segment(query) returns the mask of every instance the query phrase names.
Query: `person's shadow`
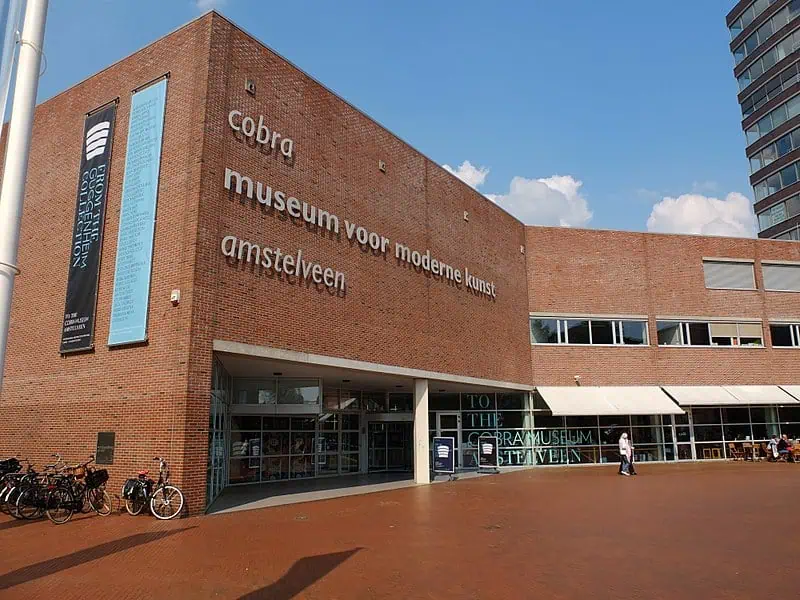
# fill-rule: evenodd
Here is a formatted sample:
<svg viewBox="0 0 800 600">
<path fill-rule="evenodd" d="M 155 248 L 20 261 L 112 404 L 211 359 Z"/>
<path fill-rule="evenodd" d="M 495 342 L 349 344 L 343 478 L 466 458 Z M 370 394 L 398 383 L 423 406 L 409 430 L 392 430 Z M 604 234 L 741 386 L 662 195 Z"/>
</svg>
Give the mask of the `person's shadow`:
<svg viewBox="0 0 800 600">
<path fill-rule="evenodd" d="M 353 549 L 341 552 L 305 557 L 295 562 L 292 566 L 281 578 L 269 585 L 241 596 L 238 600 L 289 600 L 317 581 L 321 579 L 363 548 L 358 547 Z"/>
</svg>

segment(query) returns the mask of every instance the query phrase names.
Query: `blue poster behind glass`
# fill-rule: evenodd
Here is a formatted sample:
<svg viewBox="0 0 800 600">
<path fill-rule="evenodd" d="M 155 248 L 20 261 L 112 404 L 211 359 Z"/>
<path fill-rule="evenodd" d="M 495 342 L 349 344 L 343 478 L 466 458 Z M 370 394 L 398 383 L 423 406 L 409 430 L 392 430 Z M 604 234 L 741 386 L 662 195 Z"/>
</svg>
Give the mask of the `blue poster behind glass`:
<svg viewBox="0 0 800 600">
<path fill-rule="evenodd" d="M 109 346 L 145 341 L 147 337 L 147 321 L 157 198 L 167 83 L 167 78 L 136 92 L 132 96 L 126 153 L 112 303 L 110 329 L 108 342 Z"/>
</svg>

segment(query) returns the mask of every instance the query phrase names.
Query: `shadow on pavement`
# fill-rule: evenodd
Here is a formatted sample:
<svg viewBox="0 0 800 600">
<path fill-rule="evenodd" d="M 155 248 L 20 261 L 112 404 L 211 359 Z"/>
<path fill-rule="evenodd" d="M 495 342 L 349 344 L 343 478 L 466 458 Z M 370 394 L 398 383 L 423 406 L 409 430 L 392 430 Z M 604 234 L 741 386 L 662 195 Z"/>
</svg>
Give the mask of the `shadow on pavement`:
<svg viewBox="0 0 800 600">
<path fill-rule="evenodd" d="M 180 529 L 136 534 L 119 539 L 111 541 L 66 555 L 44 561 L 18 569 L 0 577 L 0 590 L 6 589 L 89 562 L 138 546 L 160 540 L 196 527 L 192 526 Z"/>
<path fill-rule="evenodd" d="M 305 557 L 295 562 L 292 566 L 281 578 L 269 585 L 241 596 L 238 600 L 289 600 L 314 583 L 332 571 L 363 548 L 358 547 L 353 549 L 341 552 Z"/>
</svg>

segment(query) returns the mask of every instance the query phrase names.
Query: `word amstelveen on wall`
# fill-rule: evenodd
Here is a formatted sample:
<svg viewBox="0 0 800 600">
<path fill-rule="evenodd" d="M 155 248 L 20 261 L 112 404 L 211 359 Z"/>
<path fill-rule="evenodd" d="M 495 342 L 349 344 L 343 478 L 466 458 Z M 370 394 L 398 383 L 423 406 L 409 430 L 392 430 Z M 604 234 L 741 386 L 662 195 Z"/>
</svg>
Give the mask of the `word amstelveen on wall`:
<svg viewBox="0 0 800 600">
<path fill-rule="evenodd" d="M 320 264 L 304 260 L 302 249 L 298 249 L 296 254 L 283 253 L 280 248 L 273 249 L 268 247 L 262 247 L 257 244 L 227 234 L 222 240 L 221 245 L 222 254 L 227 257 L 239 261 L 243 260 L 248 263 L 259 265 L 265 269 L 308 280 L 312 280 L 315 284 L 322 284 L 326 287 L 345 292 L 345 274 L 329 267 L 323 268 Z"/>
</svg>

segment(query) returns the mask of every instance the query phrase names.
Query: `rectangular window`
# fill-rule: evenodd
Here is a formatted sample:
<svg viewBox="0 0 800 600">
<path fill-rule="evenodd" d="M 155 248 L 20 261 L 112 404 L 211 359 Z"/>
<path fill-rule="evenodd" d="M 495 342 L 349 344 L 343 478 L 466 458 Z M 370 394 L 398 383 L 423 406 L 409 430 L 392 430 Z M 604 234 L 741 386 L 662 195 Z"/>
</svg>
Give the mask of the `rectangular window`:
<svg viewBox="0 0 800 600">
<path fill-rule="evenodd" d="M 530 327 L 532 343 L 543 344 L 555 344 L 559 343 L 558 334 L 558 321 L 555 319 L 536 319 L 532 318 L 530 321 Z"/>
<path fill-rule="evenodd" d="M 771 218 L 768 210 L 763 212 L 758 215 L 759 227 L 760 231 L 763 231 L 767 229 L 771 226 Z"/>
<path fill-rule="evenodd" d="M 646 321 L 606 319 L 560 319 L 556 317 L 530 317 L 531 343 L 536 344 L 624 345 L 647 345 L 647 325 Z"/>
<path fill-rule="evenodd" d="M 797 347 L 800 343 L 800 338 L 797 324 L 770 324 L 770 330 L 773 347 Z"/>
<path fill-rule="evenodd" d="M 775 145 L 777 152 L 778 157 L 781 157 L 789 153 L 792 149 L 792 143 L 791 134 L 786 134 L 788 135 L 783 136 L 777 140 Z"/>
<path fill-rule="evenodd" d="M 796 164 L 791 164 L 780 171 L 782 187 L 787 187 L 793 184 L 797 181 L 797 177 Z"/>
<path fill-rule="evenodd" d="M 647 326 L 645 321 L 621 321 L 620 323 L 622 343 L 626 345 L 647 345 Z"/>
<path fill-rule="evenodd" d="M 712 322 L 693 322 L 657 321 L 658 335 L 658 345 L 663 346 L 763 346 L 763 335 L 760 323 Z"/>
<path fill-rule="evenodd" d="M 774 291 L 787 291 L 800 292 L 800 265 L 772 264 L 762 263 L 762 271 L 764 279 L 764 286 L 765 290 Z"/>
<path fill-rule="evenodd" d="M 711 345 L 710 332 L 708 323 L 688 322 L 689 338 L 689 344 L 693 346 L 706 346 Z"/>
<path fill-rule="evenodd" d="M 657 329 L 658 345 L 683 345 L 682 331 L 681 322 L 663 321 L 659 321 L 657 324 Z"/>
<path fill-rule="evenodd" d="M 800 195 L 795 195 L 785 201 L 785 210 L 786 218 L 792 217 L 800 213 Z"/>
<path fill-rule="evenodd" d="M 610 345 L 614 343 L 614 335 L 612 321 L 592 320 L 591 322 L 592 344 L 597 345 Z"/>
<path fill-rule="evenodd" d="M 756 289 L 755 284 L 753 264 L 748 262 L 736 262 L 704 260 L 703 265 L 706 288 L 713 289 L 733 289 L 752 290 Z"/>
<path fill-rule="evenodd" d="M 587 320 L 568 320 L 563 322 L 566 324 L 566 332 L 567 334 L 566 343 L 586 345 L 590 344 L 589 321 Z"/>
</svg>

